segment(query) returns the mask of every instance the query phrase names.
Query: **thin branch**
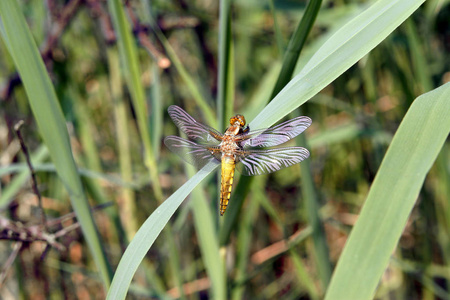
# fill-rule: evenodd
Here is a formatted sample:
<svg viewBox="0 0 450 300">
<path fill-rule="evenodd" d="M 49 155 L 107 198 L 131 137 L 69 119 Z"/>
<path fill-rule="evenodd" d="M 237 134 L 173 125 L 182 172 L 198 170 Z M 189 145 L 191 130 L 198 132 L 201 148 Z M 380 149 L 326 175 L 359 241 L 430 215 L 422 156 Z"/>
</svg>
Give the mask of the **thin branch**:
<svg viewBox="0 0 450 300">
<path fill-rule="evenodd" d="M 36 225 L 25 225 L 21 222 L 12 221 L 0 215 L 0 240 L 4 240 L 17 241 L 29 243 L 39 241 L 45 242 L 50 246 L 61 251 L 65 250 L 65 246 L 58 242 L 57 239 L 66 235 L 70 232 L 79 228 L 80 224 L 76 222 L 53 233 L 47 232 L 42 224 Z M 61 225 L 63 221 L 76 217 L 74 213 L 70 213 L 57 219 L 47 221 L 46 225 L 49 227 L 57 225 Z M 98 205 L 92 208 L 92 211 L 105 208 L 113 204 L 111 202 Z"/>
<path fill-rule="evenodd" d="M 136 15 L 128 2 L 126 2 L 128 14 L 133 25 L 133 30 L 137 35 L 138 39 L 140 43 L 148 52 L 154 59 L 157 63 L 160 68 L 164 69 L 170 67 L 171 63 L 169 59 L 160 51 L 155 47 L 153 42 L 150 39 L 148 35 L 149 30 L 147 25 L 141 24 L 138 19 Z"/>
<path fill-rule="evenodd" d="M 44 45 L 42 49 L 42 56 L 44 60 L 51 57 L 51 53 L 56 44 L 61 37 L 64 30 L 72 19 L 81 4 L 82 0 L 71 0 L 66 4 L 58 15 L 58 17 L 50 29 L 49 34 Z M 54 6 L 53 1 L 48 1 L 50 5 L 48 6 L 52 7 Z"/>
<path fill-rule="evenodd" d="M 90 8 L 92 13 L 93 13 L 94 17 L 98 17 L 100 20 L 100 25 L 107 44 L 110 45 L 114 44 L 116 41 L 116 35 L 109 14 L 105 10 L 101 4 L 99 0 L 85 0 L 87 4 Z"/>
<path fill-rule="evenodd" d="M 79 222 L 72 224 L 56 232 L 54 235 L 55 238 L 58 238 L 67 234 L 71 231 L 78 229 L 80 226 Z"/>
<path fill-rule="evenodd" d="M 186 296 L 206 290 L 210 288 L 211 284 L 210 279 L 206 277 L 198 279 L 197 279 L 187 283 L 184 283 L 182 287 L 183 291 Z M 180 292 L 177 286 L 167 291 L 168 295 L 174 298 L 179 298 L 180 296 Z"/>
<path fill-rule="evenodd" d="M 20 120 L 14 127 L 14 129 L 19 139 L 21 147 L 26 159 L 27 164 L 31 174 L 32 182 L 32 188 L 38 199 L 38 205 L 40 209 L 41 213 L 41 219 L 42 223 L 45 227 L 47 230 L 46 221 L 46 217 L 44 209 L 42 204 L 42 200 L 41 195 L 38 188 L 36 176 L 34 169 L 32 165 L 30 157 L 27 146 L 26 146 L 22 135 L 20 131 L 20 127 L 23 125 L 24 121 Z"/>
<path fill-rule="evenodd" d="M 15 243 L 12 251 L 10 255 L 5 263 L 2 271 L 0 274 L 0 288 L 2 287 L 5 279 L 12 264 L 17 256 L 19 252 L 22 247 L 23 243 L 20 241 L 16 243 Z"/>
<path fill-rule="evenodd" d="M 76 216 L 75 212 L 71 212 L 58 218 L 55 218 L 47 221 L 47 226 L 52 226 L 63 223 L 66 219 L 67 220 L 77 217 Z M 114 204 L 111 200 L 111 202 L 107 202 L 105 203 L 99 204 L 91 208 L 91 211 L 94 212 L 108 207 L 113 205 Z"/>
</svg>

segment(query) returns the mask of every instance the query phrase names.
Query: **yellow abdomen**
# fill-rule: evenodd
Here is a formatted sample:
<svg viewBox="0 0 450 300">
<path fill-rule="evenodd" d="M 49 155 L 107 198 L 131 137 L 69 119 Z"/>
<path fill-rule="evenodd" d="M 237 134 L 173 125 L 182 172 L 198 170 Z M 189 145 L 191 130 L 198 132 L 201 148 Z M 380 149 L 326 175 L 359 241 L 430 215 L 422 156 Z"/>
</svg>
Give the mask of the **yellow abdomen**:
<svg viewBox="0 0 450 300">
<path fill-rule="evenodd" d="M 231 194 L 232 187 L 234 176 L 235 168 L 235 164 L 234 157 L 230 156 L 225 156 L 222 158 L 221 169 L 221 180 L 220 203 L 220 215 L 222 216 L 226 211 Z"/>
</svg>

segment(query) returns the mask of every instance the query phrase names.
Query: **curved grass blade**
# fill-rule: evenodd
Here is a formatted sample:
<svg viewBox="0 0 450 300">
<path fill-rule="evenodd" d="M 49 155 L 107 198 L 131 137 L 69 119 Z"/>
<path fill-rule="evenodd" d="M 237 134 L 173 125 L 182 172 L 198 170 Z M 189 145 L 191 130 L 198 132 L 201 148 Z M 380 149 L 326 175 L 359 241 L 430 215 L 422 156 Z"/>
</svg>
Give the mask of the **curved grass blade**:
<svg viewBox="0 0 450 300">
<path fill-rule="evenodd" d="M 382 41 L 422 4 L 425 0 L 380 0 L 373 1 L 371 6 L 348 22 L 340 29 L 326 42 L 322 46 L 308 62 L 298 75 L 296 75 L 249 125 L 251 129 L 267 128 L 307 101 L 349 68 L 359 60 Z"/>
<path fill-rule="evenodd" d="M 162 230 L 166 225 L 172 215 L 187 196 L 212 170 L 208 165 L 198 172 L 156 209 L 144 223 L 140 228 L 127 248 L 120 261 L 108 292 L 107 299 L 125 299 L 128 288 L 137 269 L 144 257 Z"/>
<path fill-rule="evenodd" d="M 59 177 L 68 191 L 72 205 L 75 211 L 83 232 L 102 278 L 104 285 L 108 288 L 112 273 L 109 266 L 100 241 L 77 170 L 73 157 L 63 114 L 51 82 L 43 62 L 24 17 L 20 10 L 19 6 L 15 0 L 9 1 L 0 1 L 0 15 L 3 28 L 2 33 L 5 41 L 23 82 L 33 114 L 39 127 L 39 131 L 49 150 L 50 156 L 56 168 Z"/>
<path fill-rule="evenodd" d="M 450 82 L 443 86 L 421 96 L 414 101 L 399 127 L 386 154 L 378 171 L 358 220 L 351 233 L 334 273 L 328 290 L 326 294 L 326 299 L 372 299 L 377 285 L 388 264 L 389 259 L 397 244 L 427 174 L 450 132 L 450 102 Z"/>
</svg>

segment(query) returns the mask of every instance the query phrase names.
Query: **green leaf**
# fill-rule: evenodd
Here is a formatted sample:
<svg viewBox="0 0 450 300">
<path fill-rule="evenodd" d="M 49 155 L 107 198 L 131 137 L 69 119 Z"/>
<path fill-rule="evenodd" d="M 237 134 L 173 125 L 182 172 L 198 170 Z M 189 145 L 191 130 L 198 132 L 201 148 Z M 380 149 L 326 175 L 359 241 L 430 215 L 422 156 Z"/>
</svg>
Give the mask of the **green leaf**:
<svg viewBox="0 0 450 300">
<path fill-rule="evenodd" d="M 152 245 L 173 214 L 186 197 L 212 170 L 206 166 L 204 170 L 199 171 L 153 212 L 140 228 L 127 248 L 120 261 L 115 274 L 110 288 L 108 292 L 107 299 L 125 299 L 128 288 L 135 273 L 142 260 Z"/>
<path fill-rule="evenodd" d="M 373 1 L 373 4 L 364 11 L 348 22 L 327 41 L 322 46 L 308 62 L 298 75 L 297 74 L 249 125 L 253 129 L 269 127 L 295 109 L 307 101 L 358 61 L 383 40 L 421 5 L 425 0 L 399 0 L 395 1 L 387 0 Z"/>
<path fill-rule="evenodd" d="M 56 168 L 59 177 L 68 191 L 72 205 L 75 211 L 83 232 L 102 278 L 104 285 L 108 288 L 111 278 L 111 272 L 104 253 L 99 236 L 97 232 L 72 154 L 69 138 L 64 117 L 53 87 L 37 47 L 33 39 L 24 17 L 16 0 L 0 1 L 0 13 L 3 30 L 1 32 L 4 40 L 16 66 L 25 88 L 32 111 L 43 139 L 49 150 L 50 156 Z"/>
<path fill-rule="evenodd" d="M 231 1 L 227 0 L 220 1 L 219 16 L 219 41 L 218 50 L 219 54 L 218 85 L 217 106 L 218 128 L 227 128 L 227 118 L 233 114 L 234 94 L 234 56 L 231 23 L 232 22 L 230 6 Z"/>
<path fill-rule="evenodd" d="M 405 116 L 389 147 L 373 183 L 362 211 L 340 258 L 326 295 L 326 299 L 372 299 L 377 285 L 397 244 L 427 174 L 450 132 L 450 83 L 427 93 L 422 95 L 415 100 Z"/>
</svg>

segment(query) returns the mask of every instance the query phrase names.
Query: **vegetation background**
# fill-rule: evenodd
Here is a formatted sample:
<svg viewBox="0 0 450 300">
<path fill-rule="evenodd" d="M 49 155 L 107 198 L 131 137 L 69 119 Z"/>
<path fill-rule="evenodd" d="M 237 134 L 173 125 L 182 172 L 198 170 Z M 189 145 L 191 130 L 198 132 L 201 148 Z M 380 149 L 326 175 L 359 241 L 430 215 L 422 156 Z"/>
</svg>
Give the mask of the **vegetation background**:
<svg viewBox="0 0 450 300">
<path fill-rule="evenodd" d="M 105 299 L 123 299 L 127 293 L 130 298 L 237 299 L 322 299 L 396 299 L 450 299 L 450 153 L 448 135 L 450 128 L 450 54 L 450 1 L 442 0 L 416 1 L 229 1 L 7 0 L 0 2 L 0 165 L 1 250 L 0 297 L 4 299 Z M 171 104 L 179 105 L 201 122 L 223 131 L 228 117 L 239 112 L 256 125 L 271 126 L 285 116 L 310 115 L 313 125 L 295 141 L 311 150 L 311 157 L 301 164 L 264 176 L 237 178 L 228 211 L 222 219 L 218 214 L 218 173 L 197 172 L 161 144 L 165 136 L 180 134 L 166 113 Z M 14 126 L 22 119 L 21 136 L 30 154 L 45 218 L 31 184 L 30 172 Z M 358 33 L 374 43 L 361 42 Z M 316 85 L 324 86 L 305 96 Z M 375 21 L 367 24 L 362 21 L 373 17 Z"/>
</svg>

